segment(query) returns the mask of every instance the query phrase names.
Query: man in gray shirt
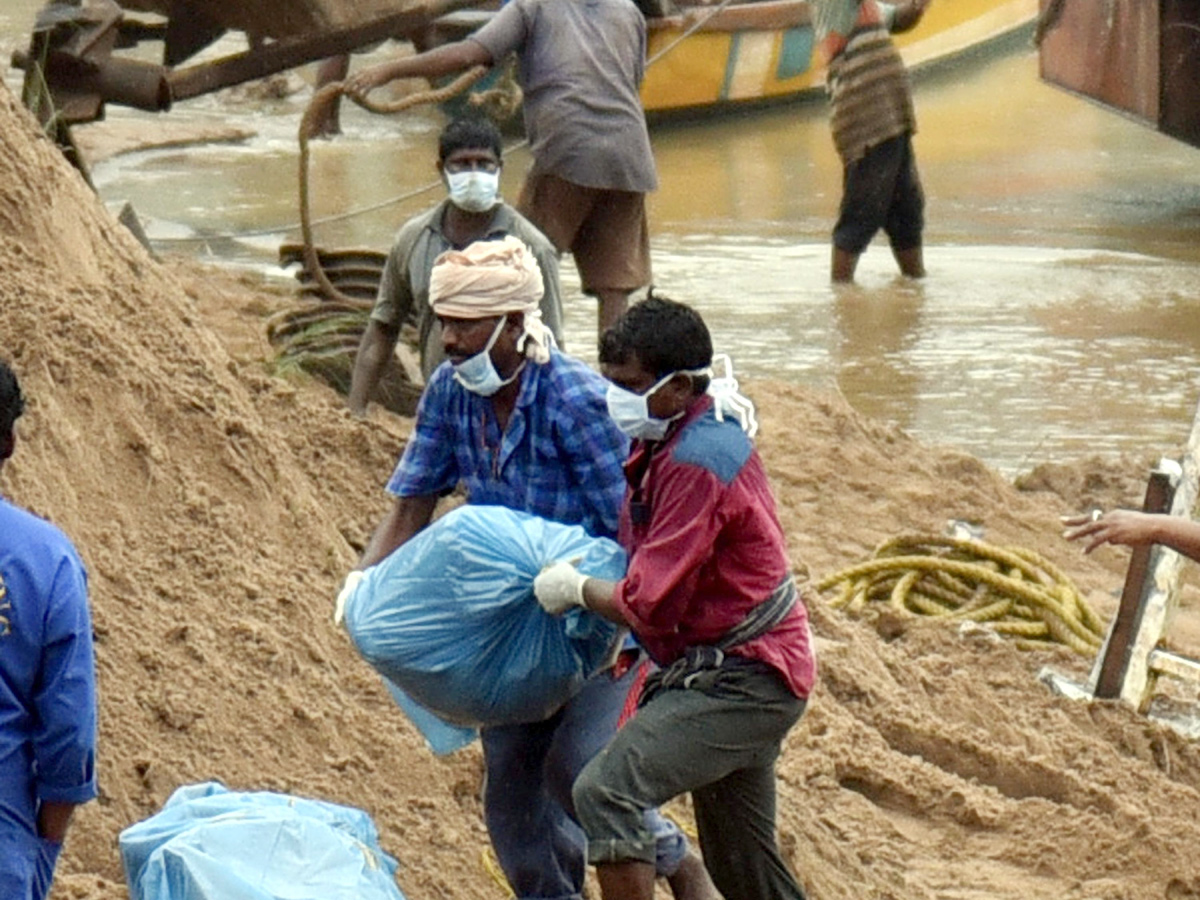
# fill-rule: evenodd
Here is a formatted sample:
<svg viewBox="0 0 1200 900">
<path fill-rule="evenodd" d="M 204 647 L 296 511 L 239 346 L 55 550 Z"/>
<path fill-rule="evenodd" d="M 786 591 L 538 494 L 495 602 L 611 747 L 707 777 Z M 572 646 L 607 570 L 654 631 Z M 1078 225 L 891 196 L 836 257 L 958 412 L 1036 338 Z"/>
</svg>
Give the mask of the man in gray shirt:
<svg viewBox="0 0 1200 900">
<path fill-rule="evenodd" d="M 550 241 L 524 217 L 498 198 L 498 181 L 501 164 L 501 137 L 495 126 L 484 118 L 464 118 L 450 122 L 440 135 L 438 169 L 451 195 L 434 208 L 409 220 L 400 228 L 386 262 L 377 298 L 357 352 L 347 406 L 361 416 L 393 353 L 402 325 L 415 310 L 422 372 L 426 382 L 443 359 L 439 328 L 428 301 L 430 273 L 437 257 L 448 249 L 460 249 L 478 240 L 501 238 L 511 233 L 531 249 L 543 273 L 542 319 L 562 347 L 562 308 L 557 253 Z"/>
<path fill-rule="evenodd" d="M 598 321 L 600 334 L 625 311 L 630 293 L 650 281 L 649 246 L 644 197 L 657 186 L 655 167 L 638 91 L 645 67 L 646 31 L 643 15 L 630 0 L 511 0 L 480 30 L 466 39 L 371 67 L 348 78 L 346 91 L 360 98 L 375 87 L 401 77 L 440 77 L 479 65 L 492 66 L 512 52 L 519 54 L 519 79 L 524 95 L 524 118 L 534 160 L 517 207 L 546 234 L 559 250 L 573 253 L 585 293 L 596 295 L 599 305 Z"/>
</svg>

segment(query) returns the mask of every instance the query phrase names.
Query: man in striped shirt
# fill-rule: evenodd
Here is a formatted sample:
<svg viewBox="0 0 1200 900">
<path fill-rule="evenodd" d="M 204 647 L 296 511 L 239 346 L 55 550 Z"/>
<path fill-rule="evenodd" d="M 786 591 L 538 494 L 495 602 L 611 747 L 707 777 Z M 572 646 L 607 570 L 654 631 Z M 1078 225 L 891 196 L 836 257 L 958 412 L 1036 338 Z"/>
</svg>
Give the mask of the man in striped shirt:
<svg viewBox="0 0 1200 900">
<path fill-rule="evenodd" d="M 833 138 L 844 167 L 843 197 L 833 235 L 831 277 L 834 282 L 852 282 L 859 257 L 881 227 L 885 231 L 902 274 L 916 278 L 925 275 L 922 248 L 924 199 L 911 144 L 916 125 L 907 72 L 889 34 L 915 28 L 931 0 L 911 0 L 898 4 L 867 0 L 815 0 L 815 29 L 818 48 L 828 65 L 828 87 L 831 99 Z"/>
</svg>

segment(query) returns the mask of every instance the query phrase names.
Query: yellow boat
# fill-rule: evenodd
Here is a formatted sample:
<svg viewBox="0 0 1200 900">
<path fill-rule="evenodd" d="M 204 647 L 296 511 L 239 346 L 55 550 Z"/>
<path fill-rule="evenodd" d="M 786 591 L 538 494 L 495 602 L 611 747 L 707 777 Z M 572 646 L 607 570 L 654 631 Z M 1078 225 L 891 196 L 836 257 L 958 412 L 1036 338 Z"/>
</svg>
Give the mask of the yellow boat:
<svg viewBox="0 0 1200 900">
<path fill-rule="evenodd" d="M 649 20 L 648 66 L 641 93 L 643 105 L 652 118 L 792 99 L 824 90 L 824 67 L 814 56 L 811 4 L 805 0 L 744 0 L 715 11 L 717 7 L 691 6 L 672 16 Z M 1026 27 L 1031 28 L 1038 14 L 1038 0 L 933 0 L 918 27 L 894 38 L 910 71 L 978 48 Z"/>
</svg>

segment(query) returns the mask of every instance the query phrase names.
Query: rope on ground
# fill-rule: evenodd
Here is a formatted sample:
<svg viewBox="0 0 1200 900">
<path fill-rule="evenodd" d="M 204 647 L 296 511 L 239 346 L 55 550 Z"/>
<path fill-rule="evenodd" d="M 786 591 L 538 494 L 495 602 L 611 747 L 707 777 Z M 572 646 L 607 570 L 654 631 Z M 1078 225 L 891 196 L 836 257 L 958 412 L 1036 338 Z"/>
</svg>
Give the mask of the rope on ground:
<svg viewBox="0 0 1200 900">
<path fill-rule="evenodd" d="M 487 73 L 488 67 L 474 66 L 443 87 L 415 93 L 391 103 L 377 103 L 346 93 L 343 82 L 330 83 L 315 93 L 301 120 L 299 131 L 299 194 L 301 226 L 305 265 L 329 297 L 342 302 L 354 303 L 353 299 L 345 295 L 334 286 L 325 273 L 313 244 L 310 196 L 310 157 L 309 142 L 318 130 L 318 123 L 329 105 L 342 96 L 347 96 L 363 108 L 378 114 L 392 114 L 424 104 L 442 102 L 464 91 Z"/>
<path fill-rule="evenodd" d="M 1085 656 L 1094 656 L 1102 642 L 1106 627 L 1069 578 L 1056 566 L 1034 551 L 1017 547 L 1000 547 L 978 540 L 911 533 L 882 543 L 871 559 L 844 569 L 821 580 L 816 588 L 823 593 L 839 588 L 830 605 L 854 615 L 862 614 L 868 603 L 885 603 L 899 611 L 949 620 L 982 622 L 997 633 L 1014 638 L 1024 649 L 1058 642 Z"/>
<path fill-rule="evenodd" d="M 394 114 L 422 104 L 442 102 L 465 90 L 487 73 L 487 67 L 476 66 L 441 88 L 419 92 L 389 103 L 378 103 L 346 93 L 342 82 L 328 84 L 315 93 L 301 119 L 299 127 L 299 206 L 304 266 L 324 294 L 320 299 L 300 301 L 273 315 L 267 322 L 268 335 L 272 343 L 283 343 L 277 359 L 281 368 L 293 366 L 322 373 L 327 381 L 336 384 L 342 380 L 341 359 L 353 359 L 373 305 L 372 301 L 350 297 L 331 281 L 314 243 L 311 210 L 310 141 L 319 132 L 319 124 L 331 105 L 345 95 L 368 111 L 380 114 Z"/>
</svg>

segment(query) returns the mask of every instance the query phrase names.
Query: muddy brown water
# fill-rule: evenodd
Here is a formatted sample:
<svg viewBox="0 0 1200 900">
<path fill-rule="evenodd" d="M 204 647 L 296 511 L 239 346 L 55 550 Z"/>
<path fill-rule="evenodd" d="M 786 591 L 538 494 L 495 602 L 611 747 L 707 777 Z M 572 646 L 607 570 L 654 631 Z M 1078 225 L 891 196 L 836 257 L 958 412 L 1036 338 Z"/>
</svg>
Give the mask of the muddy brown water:
<svg viewBox="0 0 1200 900">
<path fill-rule="evenodd" d="M 828 234 L 840 193 L 840 174 L 822 101 L 655 129 L 653 139 L 662 187 L 649 201 L 656 284 L 663 293 L 697 304 L 739 373 L 838 389 L 863 413 L 899 424 L 924 440 L 958 446 L 1013 475 L 1041 461 L 1126 453 L 1180 454 L 1200 396 L 1200 152 L 1039 81 L 1036 55 L 1025 42 L 918 79 L 916 150 L 927 195 L 927 280 L 900 280 L 882 239 L 864 257 L 857 286 L 835 289 L 827 282 Z M 140 151 L 99 162 L 93 176 L 106 202 L 131 201 L 159 247 L 273 271 L 279 242 L 297 238 L 296 127 L 310 92 L 311 68 L 291 77 L 295 93 L 275 101 L 226 94 L 189 101 L 168 114 L 173 120 L 233 124 L 256 132 L 247 143 Z M 430 184 L 440 114 L 429 110 L 387 121 L 350 109 L 343 138 L 314 147 L 314 215 L 328 217 L 375 205 L 381 208 L 319 224 L 318 239 L 328 245 L 386 247 L 398 223 L 440 197 L 437 189 L 389 203 Z M 568 349 L 594 359 L 594 313 L 567 261 Z M 0 13 L 0 51 L 21 44 L 38 2 L 11 0 Z M 514 197 L 529 156 L 521 149 L 508 156 L 502 187 Z M 110 107 L 109 119 L 157 125 L 150 115 Z M 390 51 L 387 45 L 355 61 L 357 67 Z"/>
</svg>

